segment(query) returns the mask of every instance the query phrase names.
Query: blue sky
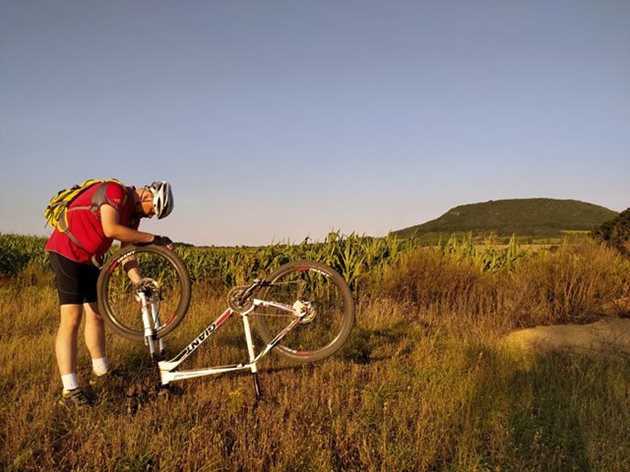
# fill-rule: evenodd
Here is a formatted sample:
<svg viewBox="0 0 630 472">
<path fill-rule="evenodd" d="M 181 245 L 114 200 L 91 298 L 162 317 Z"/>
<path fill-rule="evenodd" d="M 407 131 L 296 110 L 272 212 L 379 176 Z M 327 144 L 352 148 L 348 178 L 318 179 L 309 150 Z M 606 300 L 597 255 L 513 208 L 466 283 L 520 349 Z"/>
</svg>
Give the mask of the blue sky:
<svg viewBox="0 0 630 472">
<path fill-rule="evenodd" d="M 330 229 L 378 236 L 435 218 L 455 205 L 506 198 L 549 197 L 579 199 L 620 211 L 630 207 L 630 1 L 536 1 L 370 1 L 88 1 L 0 0 L 0 231 L 47 235 L 41 210 L 55 191 L 86 179 L 114 177 L 134 186 L 162 178 L 173 182 L 177 209 L 168 219 L 142 224 L 147 230 L 200 245 L 260 245 L 284 240 L 323 239 Z"/>
</svg>

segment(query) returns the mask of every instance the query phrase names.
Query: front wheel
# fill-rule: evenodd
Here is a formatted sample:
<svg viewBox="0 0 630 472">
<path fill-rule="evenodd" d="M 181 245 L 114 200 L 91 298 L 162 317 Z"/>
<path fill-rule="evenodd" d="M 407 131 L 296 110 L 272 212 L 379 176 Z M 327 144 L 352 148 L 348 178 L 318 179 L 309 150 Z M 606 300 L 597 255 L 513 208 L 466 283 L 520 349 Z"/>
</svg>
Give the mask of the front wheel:
<svg viewBox="0 0 630 472">
<path fill-rule="evenodd" d="M 253 296 L 257 299 L 277 304 L 277 307 L 266 303 L 259 305 L 252 313 L 255 325 L 263 340 L 269 344 L 273 342 L 278 334 L 292 321 L 296 319 L 295 310 L 301 313 L 300 321 L 290 332 L 275 345 L 276 351 L 286 357 L 299 362 L 308 362 L 320 360 L 333 354 L 342 347 L 349 335 L 354 324 L 354 305 L 350 289 L 342 277 L 335 270 L 321 263 L 310 261 L 297 261 L 283 265 L 266 278 L 260 291 Z M 292 307 L 294 312 L 290 312 L 283 307 Z"/>
<path fill-rule="evenodd" d="M 142 305 L 138 286 L 134 286 L 127 274 L 130 267 L 137 267 L 144 283 L 143 295 L 150 300 L 151 324 L 155 334 L 159 338 L 164 337 L 176 328 L 187 313 L 191 298 L 191 281 L 184 263 L 175 252 L 160 246 L 149 245 L 147 246 L 126 246 L 110 258 L 102 268 L 97 283 L 97 291 L 99 311 L 107 326 L 118 334 L 130 340 L 141 341 L 145 336 L 142 312 Z"/>
</svg>

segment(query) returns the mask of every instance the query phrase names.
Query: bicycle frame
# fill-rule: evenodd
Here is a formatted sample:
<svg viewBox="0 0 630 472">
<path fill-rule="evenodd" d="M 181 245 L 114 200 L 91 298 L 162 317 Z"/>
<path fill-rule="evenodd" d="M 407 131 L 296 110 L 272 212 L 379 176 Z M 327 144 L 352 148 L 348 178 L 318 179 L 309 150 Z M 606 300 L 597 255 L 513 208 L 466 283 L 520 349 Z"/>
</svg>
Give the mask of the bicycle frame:
<svg viewBox="0 0 630 472">
<path fill-rule="evenodd" d="M 284 304 L 257 299 L 253 299 L 250 307 L 241 312 L 228 308 L 179 353 L 170 360 L 158 362 L 161 384 L 166 385 L 173 381 L 244 370 L 249 370 L 253 376 L 257 399 L 260 395 L 260 387 L 257 375 L 257 363 L 273 349 L 293 328 L 299 324 L 306 313 L 300 306 L 296 308 Z M 236 313 L 240 314 L 243 324 L 244 334 L 250 362 L 243 364 L 228 365 L 188 370 L 176 370 L 179 365 L 193 354 L 199 346 L 220 328 L 230 317 Z M 257 354 L 254 347 L 249 319 L 249 314 L 258 306 L 277 308 L 295 316 L 279 334 Z M 150 320 L 148 324 L 150 330 Z"/>
</svg>

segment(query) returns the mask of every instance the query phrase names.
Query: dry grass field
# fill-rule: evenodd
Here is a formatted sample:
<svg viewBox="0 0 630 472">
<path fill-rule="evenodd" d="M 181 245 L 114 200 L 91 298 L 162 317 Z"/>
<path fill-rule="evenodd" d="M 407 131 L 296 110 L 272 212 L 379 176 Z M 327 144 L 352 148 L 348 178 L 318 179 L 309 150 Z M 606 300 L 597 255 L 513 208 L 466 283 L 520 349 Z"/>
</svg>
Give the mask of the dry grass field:
<svg viewBox="0 0 630 472">
<path fill-rule="evenodd" d="M 433 250 L 415 250 L 364 280 L 356 295 L 357 325 L 344 350 L 326 361 L 304 366 L 291 365 L 274 354 L 260 365 L 264 398 L 256 404 L 251 380 L 245 373 L 178 382 L 178 392 L 157 391 L 157 376 L 143 345 L 108 334 L 110 362 L 124 374 L 124 381 L 103 393 L 94 407 L 75 412 L 57 404 L 61 387 L 55 365 L 53 343 L 58 323 L 57 302 L 49 272 L 28 269 L 0 280 L 0 469 L 15 471 L 39 470 L 170 471 L 260 470 L 365 471 L 625 471 L 630 470 L 630 358 L 622 353 L 604 356 L 574 351 L 529 353 L 508 349 L 499 342 L 511 330 L 539 325 L 586 322 L 627 316 L 630 305 L 630 263 L 610 250 L 591 242 L 521 258 L 512 267 L 489 272 L 471 259 Z M 174 355 L 220 311 L 224 303 L 224 290 L 195 284 L 191 311 L 176 332 L 167 338 L 169 352 Z M 188 367 L 239 362 L 247 356 L 237 320 L 231 320 L 231 326 L 203 345 Z M 89 375 L 89 359 L 81 343 L 79 377 L 85 382 Z"/>
</svg>

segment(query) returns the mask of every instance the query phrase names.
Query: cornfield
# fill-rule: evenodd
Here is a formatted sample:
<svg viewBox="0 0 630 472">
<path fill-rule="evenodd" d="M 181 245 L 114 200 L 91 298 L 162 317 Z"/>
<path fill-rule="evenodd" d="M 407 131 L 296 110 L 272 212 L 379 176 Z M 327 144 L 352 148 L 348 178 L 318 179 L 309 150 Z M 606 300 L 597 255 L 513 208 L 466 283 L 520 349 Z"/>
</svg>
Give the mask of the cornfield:
<svg viewBox="0 0 630 472">
<path fill-rule="evenodd" d="M 323 242 L 312 241 L 308 238 L 298 245 L 281 243 L 267 246 L 242 248 L 230 247 L 179 247 L 175 250 L 185 263 L 190 273 L 193 283 L 208 283 L 224 288 L 245 283 L 252 279 L 269 273 L 282 264 L 293 260 L 309 259 L 322 262 L 336 269 L 356 292 L 368 275 L 377 276 L 387 267 L 400 261 L 403 255 L 419 247 L 421 243 L 416 239 L 399 239 L 391 235 L 381 238 L 373 238 L 354 234 L 344 235 L 337 231 L 330 232 Z M 427 248 L 450 258 L 471 260 L 482 271 L 511 270 L 517 262 L 529 253 L 512 238 L 507 248 L 499 248 L 491 241 L 481 245 L 474 243 L 470 234 L 460 238 L 453 237 L 435 247 Z M 0 234 L 0 276 L 15 277 L 28 268 L 48 270 L 47 255 L 44 250 L 45 238 L 10 234 Z"/>
</svg>

